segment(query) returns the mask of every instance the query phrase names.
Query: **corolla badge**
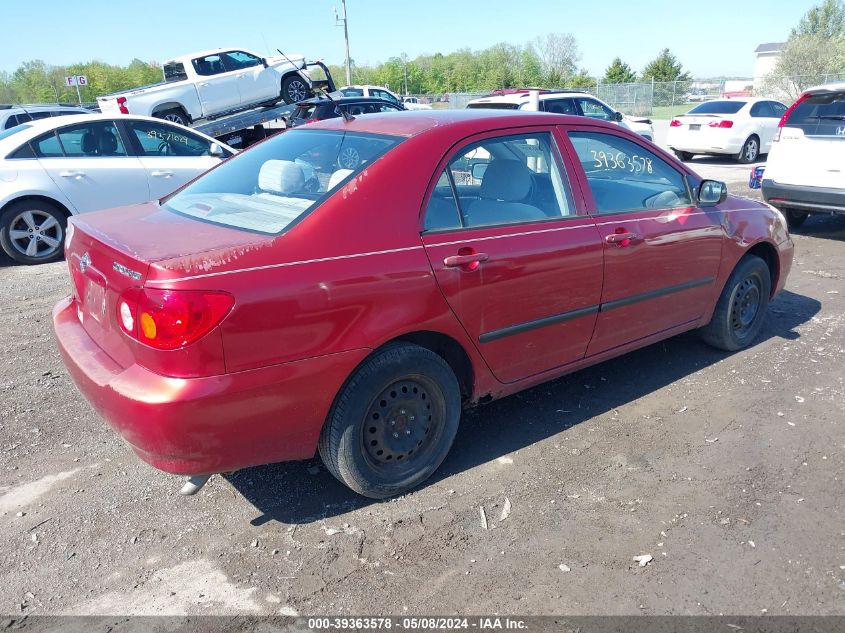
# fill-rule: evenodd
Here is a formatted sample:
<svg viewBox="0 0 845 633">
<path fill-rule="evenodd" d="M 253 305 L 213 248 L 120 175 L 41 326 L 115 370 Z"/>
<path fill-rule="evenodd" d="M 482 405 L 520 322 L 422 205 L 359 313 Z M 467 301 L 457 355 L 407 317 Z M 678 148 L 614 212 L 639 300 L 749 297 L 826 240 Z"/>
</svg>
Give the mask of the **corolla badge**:
<svg viewBox="0 0 845 633">
<path fill-rule="evenodd" d="M 90 266 L 91 262 L 90 256 L 88 252 L 85 252 L 79 262 L 79 269 L 81 273 L 85 273 L 89 266 Z"/>
<path fill-rule="evenodd" d="M 141 279 L 141 273 L 130 269 L 116 262 L 113 262 L 113 270 L 114 270 L 136 281 Z"/>
</svg>

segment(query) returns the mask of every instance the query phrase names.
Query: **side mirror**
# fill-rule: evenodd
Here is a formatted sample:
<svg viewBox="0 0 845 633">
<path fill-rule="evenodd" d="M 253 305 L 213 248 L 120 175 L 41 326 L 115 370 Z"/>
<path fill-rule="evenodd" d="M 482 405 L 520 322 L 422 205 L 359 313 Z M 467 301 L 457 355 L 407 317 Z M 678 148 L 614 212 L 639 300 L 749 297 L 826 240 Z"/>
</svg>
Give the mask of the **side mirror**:
<svg viewBox="0 0 845 633">
<path fill-rule="evenodd" d="M 221 145 L 217 143 L 212 143 L 209 149 L 209 156 L 210 156 L 222 159 L 226 157 L 226 154 Z"/>
<path fill-rule="evenodd" d="M 618 111 L 614 113 L 613 120 L 619 122 L 623 121 L 624 117 L 622 113 Z"/>
<path fill-rule="evenodd" d="M 268 62 L 266 58 L 261 58 L 260 60 L 262 64 L 265 68 L 268 68 L 269 66 Z"/>
<path fill-rule="evenodd" d="M 711 207 L 723 203 L 727 197 L 727 185 L 723 182 L 712 180 L 704 180 L 701 184 L 698 190 L 699 207 Z"/>
<path fill-rule="evenodd" d="M 489 164 L 489 163 L 480 162 L 478 163 L 474 163 L 471 167 L 471 175 L 474 180 L 482 180 Z"/>
</svg>

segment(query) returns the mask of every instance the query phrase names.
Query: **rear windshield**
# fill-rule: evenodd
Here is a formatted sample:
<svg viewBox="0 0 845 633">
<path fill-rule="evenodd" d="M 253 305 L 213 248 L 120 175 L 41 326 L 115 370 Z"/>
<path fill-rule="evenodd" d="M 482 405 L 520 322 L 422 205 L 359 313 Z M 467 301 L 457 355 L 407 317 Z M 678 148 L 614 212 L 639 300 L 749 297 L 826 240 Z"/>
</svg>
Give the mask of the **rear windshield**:
<svg viewBox="0 0 845 633">
<path fill-rule="evenodd" d="M 187 76 L 184 65 L 181 63 L 166 63 L 163 68 L 165 82 L 173 82 L 186 80 Z"/>
<path fill-rule="evenodd" d="M 363 89 L 353 88 L 344 88 L 339 91 L 342 95 L 347 97 L 364 96 Z"/>
<path fill-rule="evenodd" d="M 519 109 L 519 104 L 514 103 L 498 102 L 486 103 L 471 103 L 466 106 L 469 109 L 494 109 L 515 110 Z"/>
<path fill-rule="evenodd" d="M 336 189 L 402 141 L 397 137 L 326 130 L 308 130 L 292 129 L 231 158 L 164 201 L 163 208 L 211 223 L 267 234 L 279 234 L 322 203 Z"/>
<path fill-rule="evenodd" d="M 845 91 L 827 94 L 815 95 L 800 103 L 790 115 L 786 123 L 787 127 L 799 128 L 808 136 L 845 136 Z"/>
<path fill-rule="evenodd" d="M 296 119 L 307 119 L 312 118 L 314 113 L 316 110 L 316 105 L 310 104 L 311 105 L 298 106 L 294 111 L 291 116 L 291 118 Z"/>
<path fill-rule="evenodd" d="M 714 101 L 704 102 L 694 107 L 687 114 L 735 114 L 745 106 L 747 102 L 730 100 L 731 101 Z"/>
</svg>

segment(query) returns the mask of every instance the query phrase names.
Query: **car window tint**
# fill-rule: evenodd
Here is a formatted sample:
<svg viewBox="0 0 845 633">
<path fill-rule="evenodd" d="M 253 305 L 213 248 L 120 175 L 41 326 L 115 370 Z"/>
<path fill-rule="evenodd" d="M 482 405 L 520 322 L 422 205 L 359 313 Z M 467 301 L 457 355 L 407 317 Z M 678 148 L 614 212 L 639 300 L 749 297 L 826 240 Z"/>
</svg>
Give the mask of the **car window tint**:
<svg viewBox="0 0 845 633">
<path fill-rule="evenodd" d="M 440 175 L 426 207 L 424 219 L 424 230 L 428 231 L 435 230 L 441 230 L 461 227 L 460 214 L 446 168 Z"/>
<path fill-rule="evenodd" d="M 819 94 L 811 96 L 797 105 L 790 115 L 786 123 L 786 127 L 799 128 L 808 136 L 834 136 L 841 137 L 845 136 L 845 91 L 838 91 Z"/>
<path fill-rule="evenodd" d="M 210 154 L 211 141 L 189 134 L 178 128 L 166 124 L 146 121 L 131 120 L 127 122 L 134 135 L 141 147 L 142 154 L 148 156 L 206 156 Z"/>
<path fill-rule="evenodd" d="M 16 115 L 12 114 L 8 118 L 4 126 L 4 129 L 9 129 L 18 125 L 18 120 Z"/>
<path fill-rule="evenodd" d="M 608 121 L 614 119 L 614 113 L 609 108 L 598 102 L 592 99 L 582 98 L 577 100 L 583 112 L 583 115 L 592 118 Z"/>
<path fill-rule="evenodd" d="M 609 133 L 583 132 L 569 132 L 569 137 L 584 170 L 595 201 L 597 213 L 611 213 L 691 206 L 689 193 L 682 174 L 652 152 L 629 140 Z"/>
<path fill-rule="evenodd" d="M 463 226 L 469 227 L 537 221 L 573 215 L 574 211 L 568 187 L 565 183 L 554 154 L 550 135 L 546 133 L 496 137 L 472 143 L 459 151 L 448 165 L 454 184 Z"/>
<path fill-rule="evenodd" d="M 38 157 L 105 157 L 126 156 L 126 152 L 118 131 L 114 123 L 110 121 L 98 121 L 64 127 L 36 139 L 33 143 L 35 151 Z"/>
<path fill-rule="evenodd" d="M 36 156 L 32 149 L 31 145 L 27 143 L 16 150 L 6 158 L 13 159 L 31 159 L 36 157 Z M 20 126 L 23 127 L 29 127 L 27 126 Z"/>
</svg>

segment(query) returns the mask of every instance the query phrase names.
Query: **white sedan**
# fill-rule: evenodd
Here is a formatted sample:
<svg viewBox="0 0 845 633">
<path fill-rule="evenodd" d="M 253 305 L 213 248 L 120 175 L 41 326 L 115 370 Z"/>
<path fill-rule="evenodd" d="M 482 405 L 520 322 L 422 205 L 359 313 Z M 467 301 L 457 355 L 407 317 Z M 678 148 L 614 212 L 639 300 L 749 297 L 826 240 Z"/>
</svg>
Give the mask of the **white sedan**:
<svg viewBox="0 0 845 633">
<path fill-rule="evenodd" d="M 740 163 L 754 163 L 760 155 L 769 153 L 780 119 L 787 109 L 785 105 L 777 101 L 755 98 L 734 98 L 707 101 L 695 106 L 685 114 L 677 116 L 670 122 L 667 144 L 682 161 L 687 161 L 697 154 L 722 155 L 734 156 Z"/>
<path fill-rule="evenodd" d="M 50 262 L 61 258 L 67 218 L 73 214 L 144 202 L 165 196 L 234 153 L 233 149 L 205 135 L 179 125 L 149 117 L 91 114 L 58 117 L 28 122 L 0 132 L 0 246 L 15 261 L 25 264 Z"/>
</svg>

